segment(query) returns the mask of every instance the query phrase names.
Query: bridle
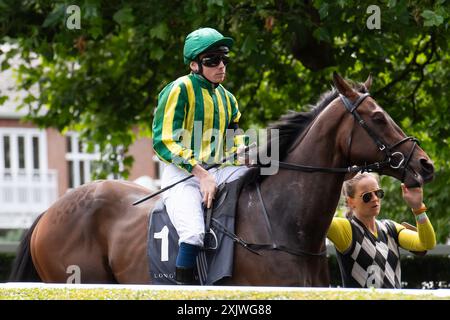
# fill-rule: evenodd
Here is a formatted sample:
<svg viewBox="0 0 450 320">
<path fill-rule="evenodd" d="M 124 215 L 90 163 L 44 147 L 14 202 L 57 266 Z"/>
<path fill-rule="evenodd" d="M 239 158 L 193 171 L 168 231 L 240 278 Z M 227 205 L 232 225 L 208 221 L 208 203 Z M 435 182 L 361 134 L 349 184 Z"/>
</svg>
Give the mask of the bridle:
<svg viewBox="0 0 450 320">
<path fill-rule="evenodd" d="M 278 164 L 279 168 L 289 170 L 293 170 L 307 172 L 345 173 L 369 172 L 376 171 L 388 166 L 395 170 L 402 170 L 402 181 L 404 180 L 406 172 L 416 146 L 419 142 L 419 140 L 411 136 L 406 137 L 392 145 L 388 145 L 382 142 L 382 139 L 367 125 L 358 112 L 357 109 L 366 98 L 371 95 L 368 93 L 363 93 L 353 104 L 348 98 L 341 94 L 339 96 L 347 111 L 350 112 L 356 121 L 368 134 L 374 142 L 379 150 L 385 154 L 383 161 L 366 164 L 359 166 L 351 166 L 344 168 L 337 168 L 310 166 L 302 165 L 286 162 L 272 160 L 272 164 Z M 407 141 L 412 141 L 413 145 L 407 156 L 399 151 L 392 151 Z M 353 129 L 349 141 L 349 149 L 353 138 Z M 264 166 L 259 164 L 258 166 Z"/>
<path fill-rule="evenodd" d="M 369 127 L 367 125 L 358 112 L 357 109 L 366 98 L 371 96 L 369 93 L 363 93 L 353 104 L 348 98 L 341 94 L 339 96 L 345 107 L 352 115 L 357 123 L 367 132 L 374 142 L 379 150 L 385 154 L 385 157 L 383 161 L 379 163 L 379 169 L 388 165 L 395 170 L 402 170 L 401 179 L 403 181 L 406 174 L 406 170 L 411 159 L 416 146 L 419 144 L 419 140 L 412 136 L 408 136 L 390 146 L 382 142 L 381 138 Z M 393 150 L 408 141 L 412 141 L 413 143 L 411 150 L 406 157 L 402 152 L 398 151 L 393 152 Z M 367 171 L 363 169 L 362 171 Z"/>
<path fill-rule="evenodd" d="M 279 168 L 289 170 L 293 170 L 307 172 L 347 173 L 368 172 L 378 170 L 388 166 L 395 170 L 402 170 L 402 181 L 404 180 L 407 168 L 413 153 L 419 141 L 414 137 L 408 136 L 397 142 L 392 145 L 388 145 L 367 125 L 358 112 L 357 109 L 366 98 L 371 96 L 369 93 L 363 93 L 353 104 L 348 98 L 341 94 L 339 96 L 347 111 L 351 113 L 355 120 L 368 134 L 374 142 L 379 150 L 384 153 L 385 156 L 382 162 L 375 162 L 371 164 L 367 164 L 360 166 L 352 166 L 345 168 L 338 168 L 320 167 L 300 165 L 286 162 L 278 161 Z M 245 244 L 246 249 L 272 249 L 284 251 L 294 255 L 322 256 L 326 255 L 326 249 L 316 253 L 297 249 L 292 249 L 276 244 L 274 240 L 272 244 Z M 269 230 L 270 237 L 273 238 L 270 222 L 266 207 L 263 200 L 260 189 L 260 183 L 256 182 L 256 188 L 262 208 L 262 212 L 267 226 Z M 413 145 L 407 156 L 400 151 L 392 151 L 408 141 L 412 141 Z M 348 149 L 350 150 L 354 128 L 353 126 L 349 140 Z"/>
</svg>

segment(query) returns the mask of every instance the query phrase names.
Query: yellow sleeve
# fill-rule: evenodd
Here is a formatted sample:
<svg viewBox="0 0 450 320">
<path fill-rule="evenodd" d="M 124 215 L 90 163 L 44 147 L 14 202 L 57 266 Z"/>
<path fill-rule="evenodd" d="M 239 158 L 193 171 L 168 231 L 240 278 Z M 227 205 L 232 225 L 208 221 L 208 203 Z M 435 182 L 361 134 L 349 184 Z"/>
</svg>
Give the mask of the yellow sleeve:
<svg viewBox="0 0 450 320">
<path fill-rule="evenodd" d="M 398 235 L 399 245 L 404 249 L 412 251 L 421 251 L 430 250 L 434 248 L 436 244 L 436 239 L 434 230 L 432 225 L 428 218 L 422 223 L 416 223 L 417 231 L 410 230 L 399 224 L 394 222 Z"/>
<path fill-rule="evenodd" d="M 349 220 L 345 218 L 335 217 L 332 220 L 330 227 L 327 234 L 328 240 L 332 241 L 338 251 L 342 253 L 349 249 L 351 245 L 352 241 L 352 230 L 351 225 Z"/>
<path fill-rule="evenodd" d="M 189 131 L 183 129 L 184 120 L 186 116 L 186 105 L 188 101 L 186 90 L 183 83 L 175 81 L 165 87 L 158 97 L 158 103 L 152 126 L 153 134 L 153 148 L 157 156 L 166 163 L 173 163 L 182 169 L 191 172 L 193 168 L 198 162 L 194 156 L 194 151 L 183 144 L 182 140 Z"/>
</svg>

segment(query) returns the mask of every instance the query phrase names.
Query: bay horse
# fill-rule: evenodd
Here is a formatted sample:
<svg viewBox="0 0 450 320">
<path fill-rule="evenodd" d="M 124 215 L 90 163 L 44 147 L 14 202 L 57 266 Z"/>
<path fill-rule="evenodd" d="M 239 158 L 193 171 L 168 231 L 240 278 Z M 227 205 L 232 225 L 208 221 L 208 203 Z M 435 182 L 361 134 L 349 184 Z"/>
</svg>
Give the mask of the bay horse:
<svg viewBox="0 0 450 320">
<path fill-rule="evenodd" d="M 238 199 L 235 226 L 236 235 L 248 243 L 261 244 L 257 255 L 236 244 L 234 253 L 233 276 L 220 283 L 226 285 L 309 286 L 329 286 L 329 277 L 325 241 L 328 228 L 337 207 L 343 182 L 356 171 L 344 168 L 369 169 L 402 181 L 409 187 L 418 187 L 432 180 L 434 173 L 433 163 L 413 137 L 408 137 L 368 93 L 372 80 L 371 76 L 363 83 L 351 85 L 335 72 L 332 77 L 336 88 L 325 94 L 312 110 L 307 112 L 292 112 L 270 127 L 279 129 L 280 168 L 277 174 L 258 178 L 254 182 L 245 184 Z M 37 218 L 23 239 L 17 253 L 10 281 L 67 282 L 69 266 L 79 266 L 82 283 L 151 284 L 146 248 L 149 216 L 157 200 L 153 199 L 137 206 L 130 205 L 150 193 L 147 189 L 131 182 L 117 181 L 95 181 L 68 192 Z M 242 179 L 250 179 L 250 174 Z"/>
</svg>

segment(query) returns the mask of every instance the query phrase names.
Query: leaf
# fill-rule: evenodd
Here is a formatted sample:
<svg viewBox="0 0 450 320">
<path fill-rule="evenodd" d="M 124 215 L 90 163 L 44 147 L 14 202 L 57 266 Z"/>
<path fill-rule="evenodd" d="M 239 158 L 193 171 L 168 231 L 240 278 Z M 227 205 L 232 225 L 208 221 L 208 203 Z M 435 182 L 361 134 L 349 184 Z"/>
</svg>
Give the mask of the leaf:
<svg viewBox="0 0 450 320">
<path fill-rule="evenodd" d="M 95 26 L 95 25 L 89 28 L 89 33 L 94 39 L 98 39 L 102 34 L 103 31 L 101 27 L 99 26 Z"/>
<path fill-rule="evenodd" d="M 328 31 L 324 28 L 322 27 L 320 27 L 313 31 L 313 36 L 320 41 L 328 42 L 332 42 L 331 41 Z"/>
<path fill-rule="evenodd" d="M 427 59 L 427 57 L 424 53 L 420 53 L 417 57 L 416 59 L 416 63 L 420 65 L 425 63 Z"/>
<path fill-rule="evenodd" d="M 448 41 L 446 37 L 444 36 L 438 36 L 437 38 L 437 42 L 439 46 L 440 47 L 441 47 L 443 52 L 446 52 L 448 49 Z"/>
<path fill-rule="evenodd" d="M 0 106 L 5 103 L 8 99 L 8 96 L 0 96 Z"/>
<path fill-rule="evenodd" d="M 339 6 L 342 8 L 344 8 L 346 4 L 348 1 L 346 0 L 339 0 L 337 1 Z"/>
<path fill-rule="evenodd" d="M 150 53 L 150 58 L 154 60 L 161 60 L 161 59 L 164 55 L 164 50 L 162 48 L 158 47 L 153 47 Z"/>
<path fill-rule="evenodd" d="M 65 7 L 64 3 L 56 6 L 54 10 L 48 15 L 42 25 L 44 28 L 53 26 L 59 23 L 64 23 L 66 5 Z"/>
<path fill-rule="evenodd" d="M 8 60 L 3 60 L 5 61 L 2 61 L 0 69 L 1 70 L 3 71 L 9 69 L 10 67 L 10 63 L 9 65 Z"/>
<path fill-rule="evenodd" d="M 438 15 L 441 16 L 445 19 L 449 17 L 449 14 L 444 6 L 442 7 L 437 7 L 436 11 L 434 12 Z"/>
<path fill-rule="evenodd" d="M 223 0 L 208 0 L 208 6 L 215 5 L 222 7 L 223 7 Z"/>
<path fill-rule="evenodd" d="M 157 38 L 162 40 L 166 40 L 167 39 L 168 31 L 169 31 L 167 26 L 166 23 L 163 22 L 159 24 L 151 29 L 150 30 L 150 36 L 153 38 Z"/>
<path fill-rule="evenodd" d="M 123 164 L 127 167 L 131 167 L 134 162 L 134 158 L 131 156 L 126 156 L 123 160 Z"/>
<path fill-rule="evenodd" d="M 132 9 L 128 7 L 125 7 L 118 11 L 113 15 L 113 20 L 117 22 L 119 25 L 124 26 L 132 24 L 134 21 L 134 17 L 132 11 Z"/>
<path fill-rule="evenodd" d="M 424 26 L 432 27 L 433 26 L 438 26 L 442 24 L 444 20 L 444 19 L 442 16 L 438 15 L 433 11 L 429 10 L 425 10 L 421 15 L 425 20 L 424 22 Z"/>
<path fill-rule="evenodd" d="M 390 8 L 395 8 L 397 3 L 397 1 L 395 0 L 389 0 L 387 6 Z"/>
<path fill-rule="evenodd" d="M 328 3 L 325 3 L 320 7 L 319 12 L 320 18 L 321 20 L 327 17 L 328 15 L 329 6 Z"/>
<path fill-rule="evenodd" d="M 251 34 L 249 34 L 245 39 L 242 46 L 242 51 L 249 53 L 255 49 L 256 49 L 257 43 L 256 38 Z"/>
<path fill-rule="evenodd" d="M 7 5 L 4 1 L 0 0 L 0 9 L 2 9 L 6 10 L 8 7 L 8 3 Z"/>
<path fill-rule="evenodd" d="M 323 2 L 325 1 L 322 0 L 316 0 L 312 2 L 312 4 L 314 7 L 315 8 L 318 10 L 323 6 Z"/>
</svg>

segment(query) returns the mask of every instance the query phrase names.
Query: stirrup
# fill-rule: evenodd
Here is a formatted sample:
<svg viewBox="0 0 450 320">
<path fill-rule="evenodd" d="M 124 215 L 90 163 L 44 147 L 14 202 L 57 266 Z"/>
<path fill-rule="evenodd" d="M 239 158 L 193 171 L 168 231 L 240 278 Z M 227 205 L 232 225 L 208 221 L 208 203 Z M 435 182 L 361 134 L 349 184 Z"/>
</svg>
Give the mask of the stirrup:
<svg viewBox="0 0 450 320">
<path fill-rule="evenodd" d="M 204 240 L 204 244 L 203 249 L 208 250 L 216 250 L 218 246 L 218 240 L 216 235 L 213 229 L 209 229 L 209 231 L 205 233 Z"/>
</svg>

